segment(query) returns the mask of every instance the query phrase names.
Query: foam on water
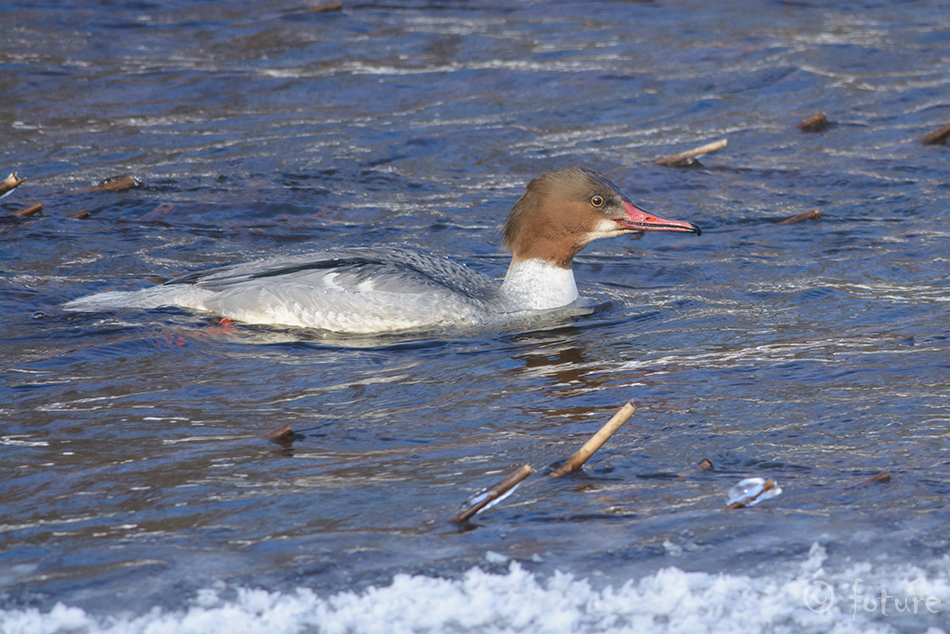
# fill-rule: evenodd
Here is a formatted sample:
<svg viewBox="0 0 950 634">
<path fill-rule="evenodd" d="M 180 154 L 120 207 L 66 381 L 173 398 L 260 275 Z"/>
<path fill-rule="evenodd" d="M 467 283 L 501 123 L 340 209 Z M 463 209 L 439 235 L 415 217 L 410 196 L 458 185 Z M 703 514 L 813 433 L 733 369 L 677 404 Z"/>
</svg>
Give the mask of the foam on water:
<svg viewBox="0 0 950 634">
<path fill-rule="evenodd" d="M 403 632 L 711 632 L 894 632 L 915 631 L 938 634 L 950 610 L 950 559 L 933 561 L 930 572 L 913 566 L 878 571 L 867 562 L 839 572 L 826 571 L 822 566 L 827 554 L 817 543 L 797 570 L 767 577 L 689 572 L 671 566 L 637 581 L 631 580 L 619 587 L 596 589 L 589 581 L 559 572 L 544 580 L 511 561 L 507 574 L 491 574 L 474 567 L 458 580 L 397 574 L 391 585 L 358 593 L 343 592 L 324 598 L 305 587 L 289 593 L 223 586 L 201 590 L 186 610 L 170 612 L 155 608 L 145 614 L 99 617 L 60 603 L 47 613 L 34 609 L 0 611 L 0 631 L 9 634 L 107 633 L 112 634 L 214 634 L 326 632 L 398 633 Z M 487 553 L 491 561 L 503 556 Z"/>
</svg>

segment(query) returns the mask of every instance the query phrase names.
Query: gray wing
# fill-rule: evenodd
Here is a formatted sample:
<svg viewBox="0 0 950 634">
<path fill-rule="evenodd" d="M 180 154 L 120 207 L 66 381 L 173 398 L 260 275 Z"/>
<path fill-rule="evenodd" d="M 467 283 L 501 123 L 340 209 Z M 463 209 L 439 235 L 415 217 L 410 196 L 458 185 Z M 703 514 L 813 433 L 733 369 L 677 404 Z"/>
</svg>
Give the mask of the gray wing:
<svg viewBox="0 0 950 634">
<path fill-rule="evenodd" d="M 422 293 L 435 289 L 450 290 L 477 302 L 490 301 L 499 295 L 499 284 L 492 279 L 451 260 L 405 249 L 392 248 L 388 250 L 352 248 L 281 257 L 227 266 L 193 273 L 168 281 L 165 285 L 192 285 L 214 292 L 227 291 L 241 285 L 267 284 L 273 282 L 301 284 L 321 288 L 332 282 L 334 288 L 357 293 L 364 290 L 404 293 Z"/>
</svg>

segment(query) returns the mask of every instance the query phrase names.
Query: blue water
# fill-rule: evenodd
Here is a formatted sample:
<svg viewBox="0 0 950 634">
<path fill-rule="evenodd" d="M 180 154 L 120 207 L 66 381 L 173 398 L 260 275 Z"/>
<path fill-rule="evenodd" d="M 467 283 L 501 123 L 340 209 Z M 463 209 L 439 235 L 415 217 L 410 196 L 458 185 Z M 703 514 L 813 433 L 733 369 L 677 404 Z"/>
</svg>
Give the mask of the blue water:
<svg viewBox="0 0 950 634">
<path fill-rule="evenodd" d="M 0 203 L 0 631 L 143 631 L 164 613 L 176 631 L 214 631 L 211 625 L 190 627 L 187 615 L 209 615 L 225 632 L 250 614 L 287 615 L 287 607 L 256 607 L 245 592 L 287 599 L 311 620 L 250 625 L 248 631 L 381 631 L 552 631 L 552 607 L 580 595 L 591 602 L 566 607 L 564 631 L 785 631 L 941 631 L 950 621 L 950 544 L 946 538 L 950 369 L 950 148 L 916 140 L 950 120 L 950 8 L 941 2 L 481 2 L 349 3 L 339 12 L 307 13 L 304 3 L 171 1 L 4 6 L 0 47 L 0 169 L 29 179 Z M 597 168 L 647 210 L 701 225 L 702 237 L 659 234 L 598 241 L 575 261 L 578 286 L 598 306 L 594 314 L 529 326 L 352 338 L 305 330 L 221 325 L 214 317 L 173 310 L 67 313 L 61 304 L 94 291 L 138 288 L 215 265 L 332 246 L 401 245 L 447 255 L 493 277 L 507 270 L 498 228 L 530 177 L 576 164 Z M 526 463 L 540 469 L 569 455 L 630 399 L 638 411 L 577 475 L 554 481 L 536 477 L 462 533 L 446 521 L 473 495 Z M 748 475 L 773 478 L 784 493 L 751 509 L 723 512 L 728 489 Z M 865 594 L 937 599 L 936 610 L 881 614 L 848 597 L 859 577 Z M 656 166 L 653 160 L 725 137 L 729 145 L 685 169 Z M 483 621 L 463 615 L 474 599 L 538 609 L 534 620 L 482 611 Z M 833 585 L 838 602 L 826 611 L 811 609 L 801 594 L 815 580 Z M 130 173 L 143 185 L 121 192 L 87 191 L 95 183 Z M 259 437 L 286 424 L 297 433 L 288 448 Z M 832 125 L 805 133 L 795 124 L 821 111 Z M 775 221 L 818 208 L 821 219 L 782 226 Z M 424 596 L 436 603 L 415 613 L 390 611 Z M 45 206 L 39 216 L 10 216 L 33 201 Z M 889 483 L 860 484 L 886 470 Z M 704 457 L 714 469 L 693 471 Z"/>
</svg>

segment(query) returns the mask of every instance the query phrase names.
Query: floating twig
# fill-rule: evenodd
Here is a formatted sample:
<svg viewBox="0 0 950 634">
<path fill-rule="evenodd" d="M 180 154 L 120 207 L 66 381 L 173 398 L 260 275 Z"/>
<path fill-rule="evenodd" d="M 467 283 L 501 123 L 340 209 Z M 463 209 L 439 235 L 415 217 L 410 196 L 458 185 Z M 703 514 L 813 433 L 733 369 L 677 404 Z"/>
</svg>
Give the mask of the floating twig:
<svg viewBox="0 0 950 634">
<path fill-rule="evenodd" d="M 295 433 L 293 429 L 290 425 L 285 425 L 260 437 L 274 441 L 285 440 L 293 437 Z"/>
<path fill-rule="evenodd" d="M 940 128 L 923 136 L 918 139 L 919 142 L 925 145 L 943 144 L 947 144 L 948 139 L 950 139 L 950 122 Z"/>
<path fill-rule="evenodd" d="M 319 13 L 340 12 L 343 10 L 343 5 L 340 0 L 326 2 L 312 7 L 300 7 L 287 10 L 280 12 L 280 15 L 288 17 Z"/>
<path fill-rule="evenodd" d="M 341 1 L 332 1 L 304 10 L 303 13 L 312 13 L 335 12 L 343 10 L 343 5 Z"/>
<path fill-rule="evenodd" d="M 94 186 L 87 188 L 74 191 L 70 193 L 85 193 L 99 191 L 117 193 L 141 186 L 141 181 L 133 175 L 127 175 L 108 179 Z"/>
<path fill-rule="evenodd" d="M 39 203 L 35 203 L 14 212 L 12 215 L 20 217 L 26 217 L 31 216 L 43 210 L 43 205 Z"/>
<path fill-rule="evenodd" d="M 798 223 L 803 221 L 819 219 L 821 216 L 820 210 L 816 208 L 794 216 L 785 219 L 777 222 L 776 224 L 783 225 L 788 225 Z"/>
<path fill-rule="evenodd" d="M 132 175 L 128 175 L 112 179 L 109 179 L 90 189 L 90 191 L 100 191 L 117 193 L 141 186 L 141 181 Z"/>
<path fill-rule="evenodd" d="M 0 182 L 0 197 L 5 196 L 16 188 L 26 180 L 26 178 L 20 178 L 15 171 Z"/>
<path fill-rule="evenodd" d="M 549 477 L 558 477 L 570 472 L 576 471 L 614 434 L 632 415 L 637 410 L 632 402 L 628 402 L 593 436 L 559 468 L 550 474 Z"/>
<path fill-rule="evenodd" d="M 533 471 L 530 465 L 525 464 L 519 469 L 489 489 L 489 490 L 475 498 L 471 505 L 451 518 L 450 522 L 458 524 L 465 522 L 496 500 L 500 498 L 506 493 L 510 491 L 518 484 L 530 475 Z"/>
<path fill-rule="evenodd" d="M 741 508 L 755 504 L 760 498 L 764 499 L 781 493 L 781 488 L 777 487 L 776 483 L 771 479 L 763 481 L 759 478 L 750 478 L 741 482 L 737 486 L 741 487 L 747 485 L 751 486 L 751 481 L 756 481 L 751 494 L 746 495 L 732 502 L 725 507 L 725 510 L 729 510 Z M 775 494 L 763 495 L 772 490 L 776 490 Z"/>
<path fill-rule="evenodd" d="M 727 146 L 727 139 L 723 139 L 674 155 L 658 159 L 654 161 L 656 165 L 671 166 L 677 166 L 684 165 L 690 159 L 709 153 Z"/>
<path fill-rule="evenodd" d="M 804 132 L 813 133 L 821 132 L 831 125 L 831 124 L 823 113 L 818 113 L 807 118 L 800 122 L 795 126 Z"/>
<path fill-rule="evenodd" d="M 845 490 L 876 483 L 886 483 L 890 481 L 891 477 L 888 471 L 879 473 L 872 477 L 860 482 L 845 487 Z"/>
</svg>

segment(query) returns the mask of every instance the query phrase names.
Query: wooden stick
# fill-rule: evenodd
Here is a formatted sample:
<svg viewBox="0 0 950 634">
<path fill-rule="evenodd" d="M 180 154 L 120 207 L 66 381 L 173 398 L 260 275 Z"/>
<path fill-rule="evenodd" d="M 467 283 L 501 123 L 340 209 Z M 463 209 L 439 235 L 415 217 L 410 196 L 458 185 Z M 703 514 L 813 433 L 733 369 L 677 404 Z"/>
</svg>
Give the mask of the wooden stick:
<svg viewBox="0 0 950 634">
<path fill-rule="evenodd" d="M 25 217 L 30 216 L 39 212 L 43 210 L 43 205 L 39 203 L 35 203 L 14 212 L 12 215 L 20 217 Z"/>
<path fill-rule="evenodd" d="M 341 1 L 331 1 L 320 5 L 310 8 L 304 10 L 303 13 L 311 13 L 334 12 L 343 10 L 343 6 Z"/>
<path fill-rule="evenodd" d="M 859 484 L 864 484 L 875 483 L 879 482 L 884 483 L 890 482 L 891 477 L 888 471 L 884 471 Z"/>
<path fill-rule="evenodd" d="M 90 189 L 90 191 L 120 192 L 140 186 L 141 182 L 136 177 L 131 175 L 108 180 Z"/>
<path fill-rule="evenodd" d="M 874 483 L 886 483 L 890 481 L 891 477 L 888 471 L 884 471 L 872 477 L 860 482 L 844 487 L 845 489 L 849 489 Z"/>
<path fill-rule="evenodd" d="M 704 145 L 682 153 L 658 159 L 654 162 L 659 165 L 670 166 L 674 166 L 683 163 L 688 159 L 697 157 L 710 152 L 726 147 L 728 142 L 726 138 L 721 140 Z"/>
<path fill-rule="evenodd" d="M 765 492 L 775 487 L 776 483 L 772 479 L 768 479 L 763 484 L 761 490 L 754 495 L 744 497 L 728 505 L 724 510 L 731 510 L 745 507 L 754 501 Z"/>
<path fill-rule="evenodd" d="M 530 465 L 525 464 L 519 469 L 511 474 L 503 480 L 495 485 L 485 493 L 481 500 L 452 517 L 449 521 L 458 524 L 465 522 L 481 510 L 510 490 L 519 483 L 529 476 L 533 471 Z"/>
<path fill-rule="evenodd" d="M 821 216 L 820 210 L 816 208 L 800 214 L 787 218 L 776 223 L 780 225 L 788 225 L 798 223 L 807 220 L 819 219 Z"/>
<path fill-rule="evenodd" d="M 73 191 L 69 193 L 84 193 L 100 191 L 116 193 L 125 191 L 137 187 L 141 186 L 141 181 L 133 175 L 128 175 L 119 177 L 108 179 L 94 186 L 87 188 Z"/>
<path fill-rule="evenodd" d="M 26 180 L 26 178 L 19 178 L 16 172 L 12 173 L 2 181 L 0 181 L 0 196 L 2 196 L 16 188 Z"/>
<path fill-rule="evenodd" d="M 632 402 L 628 402 L 593 436 L 559 468 L 550 474 L 549 477 L 559 477 L 565 473 L 577 471 L 632 415 L 637 410 Z"/>
<path fill-rule="evenodd" d="M 295 433 L 290 425 L 285 425 L 260 437 L 268 440 L 277 441 L 292 439 Z"/>
<path fill-rule="evenodd" d="M 940 128 L 921 137 L 917 140 L 922 144 L 929 145 L 945 143 L 950 137 L 950 122 Z"/>
</svg>

